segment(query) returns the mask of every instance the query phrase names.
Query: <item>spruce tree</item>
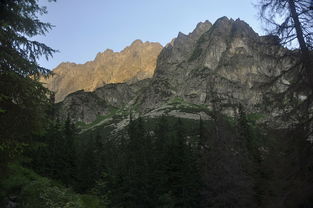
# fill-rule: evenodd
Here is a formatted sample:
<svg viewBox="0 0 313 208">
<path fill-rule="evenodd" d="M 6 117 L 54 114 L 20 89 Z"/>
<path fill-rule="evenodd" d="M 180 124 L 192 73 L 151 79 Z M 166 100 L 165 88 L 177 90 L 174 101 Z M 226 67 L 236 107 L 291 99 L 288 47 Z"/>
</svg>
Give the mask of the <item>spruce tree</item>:
<svg viewBox="0 0 313 208">
<path fill-rule="evenodd" d="M 56 51 L 42 43 L 33 40 L 33 36 L 44 35 L 52 28 L 51 24 L 42 22 L 38 19 L 39 15 L 47 13 L 46 8 L 38 6 L 38 0 L 2 0 L 0 6 L 0 62 L 0 106 L 1 110 L 0 117 L 0 132 L 1 140 L 8 139 L 15 139 L 23 137 L 39 131 L 45 123 L 45 111 L 50 102 L 46 95 L 50 92 L 39 83 L 39 76 L 45 76 L 49 74 L 49 70 L 39 65 L 38 60 L 40 56 L 50 57 Z"/>
<path fill-rule="evenodd" d="M 44 35 L 52 28 L 51 24 L 40 21 L 39 16 L 47 13 L 46 8 L 40 7 L 37 0 L 2 0 L 0 4 L 0 99 L 0 147 L 1 151 L 11 151 L 5 149 L 7 143 L 12 143 L 12 141 L 29 139 L 31 134 L 36 133 L 42 133 L 45 125 L 47 124 L 46 119 L 46 113 L 50 105 L 50 100 L 47 95 L 50 93 L 39 81 L 39 76 L 48 76 L 49 70 L 39 65 L 38 58 L 42 56 L 49 58 L 56 51 L 42 43 L 34 40 L 34 37 L 38 35 Z M 6 161 L 1 161 L 6 157 L 1 157 L 0 162 L 0 166 L 5 166 Z"/>
<path fill-rule="evenodd" d="M 63 173 L 62 180 L 66 185 L 73 185 L 77 169 L 76 164 L 77 164 L 76 159 L 76 155 L 75 140 L 76 138 L 77 130 L 75 126 L 72 122 L 69 115 L 68 115 L 66 120 L 64 124 L 64 128 L 63 145 L 63 152 L 61 152 L 62 157 L 64 162 L 64 168 L 61 169 L 60 172 Z"/>
</svg>

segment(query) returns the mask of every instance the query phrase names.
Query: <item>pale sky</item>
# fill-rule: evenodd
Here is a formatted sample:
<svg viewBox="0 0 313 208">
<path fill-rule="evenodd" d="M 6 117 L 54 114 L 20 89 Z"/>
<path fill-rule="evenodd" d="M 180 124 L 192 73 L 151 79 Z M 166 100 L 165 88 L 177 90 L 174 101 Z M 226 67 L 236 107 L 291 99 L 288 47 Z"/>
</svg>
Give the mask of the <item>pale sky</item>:
<svg viewBox="0 0 313 208">
<path fill-rule="evenodd" d="M 48 10 L 48 14 L 41 17 L 41 21 L 46 21 L 51 23 L 56 26 L 44 37 L 38 37 L 35 39 L 47 44 L 49 46 L 61 52 L 55 54 L 53 58 L 48 61 L 44 59 L 40 60 L 40 64 L 49 69 L 52 69 L 62 62 L 68 62 L 83 63 L 94 59 L 97 53 L 109 49 L 116 51 L 120 51 L 137 39 L 144 41 L 159 42 L 164 46 L 167 43 L 180 32 L 187 34 L 193 30 L 198 22 L 202 22 L 208 19 L 212 24 L 217 19 L 223 16 L 235 19 L 239 18 L 247 22 L 254 30 L 260 34 L 264 33 L 261 28 L 261 22 L 258 18 L 258 11 L 254 6 L 258 0 L 88 0 L 57 0 L 57 2 L 50 3 L 46 0 L 40 0 L 41 5 L 46 5 Z"/>
</svg>

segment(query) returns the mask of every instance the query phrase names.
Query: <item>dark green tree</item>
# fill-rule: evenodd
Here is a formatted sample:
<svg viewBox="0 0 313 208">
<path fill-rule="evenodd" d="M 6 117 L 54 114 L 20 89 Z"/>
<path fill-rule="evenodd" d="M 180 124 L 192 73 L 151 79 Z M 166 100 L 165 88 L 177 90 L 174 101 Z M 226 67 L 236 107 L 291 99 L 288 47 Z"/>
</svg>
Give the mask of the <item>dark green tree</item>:
<svg viewBox="0 0 313 208">
<path fill-rule="evenodd" d="M 206 144 L 208 148 L 202 150 L 201 164 L 203 165 L 201 172 L 201 179 L 203 187 L 201 195 L 201 202 L 203 203 L 203 207 L 257 207 L 255 200 L 255 194 L 253 190 L 254 181 L 253 177 L 247 169 L 247 165 L 250 161 L 249 155 L 247 151 L 245 140 L 241 141 L 241 137 L 237 138 L 236 131 L 226 119 L 219 114 L 212 125 L 208 126 L 205 134 L 207 138 Z"/>
<path fill-rule="evenodd" d="M 38 145 L 38 147 L 30 150 L 29 156 L 32 160 L 30 166 L 37 172 L 42 175 L 47 176 L 53 178 L 57 178 L 59 173 L 58 166 L 58 159 L 60 155 L 59 153 L 60 149 L 59 146 L 62 144 L 61 139 L 63 136 L 63 126 L 60 120 L 58 119 L 50 123 L 46 130 L 44 135 L 36 136 L 33 137 L 33 143 Z"/>
<path fill-rule="evenodd" d="M 97 133 L 95 139 L 95 157 L 96 155 L 95 162 L 96 169 L 95 172 L 95 177 L 97 181 L 100 177 L 101 177 L 103 172 L 105 172 L 106 157 L 110 157 L 110 155 L 105 153 L 109 153 L 111 148 L 112 147 L 105 148 L 105 146 L 103 143 L 104 139 L 102 137 L 99 133 Z M 108 141 L 106 141 L 106 146 L 110 146 Z M 106 151 L 108 152 L 103 152 Z"/>
<path fill-rule="evenodd" d="M 129 188 L 126 194 L 129 201 L 128 207 L 148 207 L 149 199 L 150 198 L 148 190 L 148 184 L 149 186 L 147 175 L 148 168 L 150 164 L 147 157 L 147 152 L 148 154 L 146 143 L 146 134 L 143 119 L 140 117 L 134 121 L 130 122 L 128 131 L 129 139 L 127 151 L 128 153 L 127 161 L 128 173 L 126 177 Z"/>
<path fill-rule="evenodd" d="M 64 123 L 58 120 L 51 122 L 44 135 L 36 136 L 33 137 L 33 144 L 35 147 L 31 149 L 29 155 L 32 160 L 30 166 L 39 173 L 45 176 L 53 178 L 60 181 L 64 184 L 68 186 L 74 185 L 76 179 L 77 165 L 76 148 L 75 141 L 77 138 L 77 130 L 74 124 L 71 122 L 69 116 Z"/>
<path fill-rule="evenodd" d="M 175 124 L 173 128 L 174 130 L 174 134 L 171 139 L 167 154 L 167 172 L 168 179 L 167 184 L 169 191 L 175 199 L 175 207 L 199 207 L 199 171 L 197 168 L 196 158 L 194 153 L 192 141 L 188 141 L 186 137 L 185 127 L 181 119 L 178 119 Z"/>
<path fill-rule="evenodd" d="M 33 133 L 38 133 L 42 131 L 46 123 L 46 112 L 50 104 L 49 91 L 40 84 L 39 79 L 40 76 L 47 76 L 50 71 L 39 65 L 38 58 L 42 56 L 49 58 L 56 51 L 32 38 L 38 35 L 44 35 L 52 28 L 51 24 L 40 21 L 39 16 L 48 12 L 46 8 L 38 6 L 38 0 L 2 0 L 0 4 L 0 144 L 2 148 L 5 144 L 13 140 L 19 140 L 27 138 Z"/>
<path fill-rule="evenodd" d="M 60 167 L 59 172 L 60 170 L 60 177 L 63 183 L 67 185 L 73 185 L 74 183 L 77 169 L 76 154 L 76 148 L 75 141 L 77 137 L 77 130 L 74 124 L 71 120 L 69 115 L 68 115 L 66 120 L 65 120 L 63 129 L 63 134 L 61 138 L 59 139 L 62 139 L 61 143 L 59 147 L 60 153 L 59 152 L 60 157 L 59 161 L 62 165 L 64 167 Z"/>
<path fill-rule="evenodd" d="M 162 200 L 161 201 L 165 199 L 172 199 L 171 193 L 168 193 L 168 192 L 166 188 L 167 178 L 166 173 L 167 169 L 165 161 L 168 159 L 166 155 L 170 138 L 169 134 L 170 130 L 170 124 L 166 117 L 163 115 L 162 117 L 158 119 L 158 122 L 154 132 L 155 132 L 154 149 L 153 147 L 155 157 L 154 162 L 155 166 L 153 175 L 154 179 L 155 195 L 159 196 Z"/>
<path fill-rule="evenodd" d="M 81 155 L 78 160 L 79 165 L 78 166 L 77 179 L 77 183 L 75 187 L 76 190 L 81 193 L 86 193 L 90 192 L 96 183 L 97 177 L 96 179 L 97 172 L 96 168 L 97 168 L 96 160 L 95 143 L 93 139 L 92 139 L 86 144 L 84 144 L 84 148 L 82 150 Z"/>
</svg>

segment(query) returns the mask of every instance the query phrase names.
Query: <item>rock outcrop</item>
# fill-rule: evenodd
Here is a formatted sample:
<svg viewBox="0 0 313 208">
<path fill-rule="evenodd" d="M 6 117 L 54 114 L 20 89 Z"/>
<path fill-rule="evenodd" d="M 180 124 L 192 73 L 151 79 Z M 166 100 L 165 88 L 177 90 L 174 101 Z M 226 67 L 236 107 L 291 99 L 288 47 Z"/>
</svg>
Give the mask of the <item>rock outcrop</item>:
<svg viewBox="0 0 313 208">
<path fill-rule="evenodd" d="M 67 115 L 68 115 L 76 122 L 80 121 L 86 123 L 90 123 L 94 121 L 98 118 L 102 116 L 106 115 L 116 109 L 119 109 L 127 105 L 136 98 L 139 93 L 149 85 L 150 81 L 149 79 L 145 79 L 132 83 L 114 83 L 105 85 L 99 88 L 92 92 L 86 92 L 82 90 L 72 93 L 65 97 L 63 101 L 57 104 L 57 116 L 62 119 L 66 119 Z"/>
<path fill-rule="evenodd" d="M 53 71 L 55 75 L 46 79 L 42 79 L 41 81 L 46 84 L 47 88 L 56 93 L 55 98 L 57 103 L 61 101 L 69 94 L 79 90 L 92 91 L 106 84 L 113 83 L 133 82 L 144 79 L 149 78 L 153 76 L 156 64 L 156 60 L 162 48 L 162 47 L 159 43 L 149 42 L 142 42 L 141 40 L 137 40 L 120 52 L 114 52 L 111 50 L 107 50 L 101 53 L 98 53 L 95 59 L 84 64 L 66 63 L 62 63 L 56 68 Z"/>
</svg>

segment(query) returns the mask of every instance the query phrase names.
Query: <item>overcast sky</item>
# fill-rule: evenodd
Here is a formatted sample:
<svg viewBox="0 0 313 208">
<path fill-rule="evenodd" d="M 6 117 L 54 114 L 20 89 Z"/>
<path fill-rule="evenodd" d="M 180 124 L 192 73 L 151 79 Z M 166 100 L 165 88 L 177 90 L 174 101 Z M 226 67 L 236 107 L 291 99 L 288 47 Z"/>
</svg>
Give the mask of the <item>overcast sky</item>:
<svg viewBox="0 0 313 208">
<path fill-rule="evenodd" d="M 213 23 L 220 17 L 225 16 L 235 19 L 239 18 L 247 22 L 257 33 L 262 34 L 261 23 L 257 16 L 258 12 L 254 5 L 257 0 L 88 0 L 58 0 L 54 3 L 47 3 L 47 0 L 40 0 L 40 5 L 46 5 L 49 13 L 40 19 L 52 23 L 56 27 L 44 37 L 37 37 L 36 39 L 61 52 L 55 54 L 53 58 L 48 61 L 41 59 L 40 64 L 50 69 L 52 69 L 62 62 L 66 62 L 85 63 L 86 61 L 93 60 L 97 53 L 109 48 L 115 51 L 119 51 L 130 44 L 136 39 L 161 43 L 163 46 L 176 36 L 180 32 L 187 34 L 193 30 L 198 22 L 202 22 L 208 20 Z"/>
</svg>

